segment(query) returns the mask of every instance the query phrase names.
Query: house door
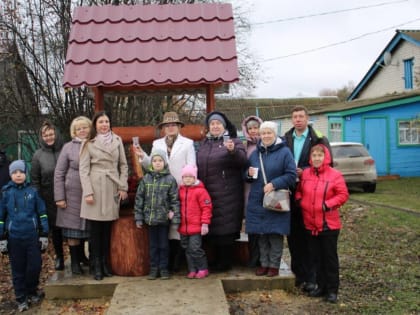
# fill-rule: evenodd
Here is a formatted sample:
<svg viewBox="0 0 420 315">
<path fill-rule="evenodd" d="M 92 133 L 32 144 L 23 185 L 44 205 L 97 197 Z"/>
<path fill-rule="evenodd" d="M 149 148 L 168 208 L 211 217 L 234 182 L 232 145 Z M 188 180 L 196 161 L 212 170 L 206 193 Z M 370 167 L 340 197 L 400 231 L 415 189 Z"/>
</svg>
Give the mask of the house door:
<svg viewBox="0 0 420 315">
<path fill-rule="evenodd" d="M 387 121 L 386 118 L 364 118 L 364 144 L 368 150 L 375 161 L 377 172 L 379 176 L 387 175 L 389 174 L 388 137 L 389 134 Z"/>
</svg>

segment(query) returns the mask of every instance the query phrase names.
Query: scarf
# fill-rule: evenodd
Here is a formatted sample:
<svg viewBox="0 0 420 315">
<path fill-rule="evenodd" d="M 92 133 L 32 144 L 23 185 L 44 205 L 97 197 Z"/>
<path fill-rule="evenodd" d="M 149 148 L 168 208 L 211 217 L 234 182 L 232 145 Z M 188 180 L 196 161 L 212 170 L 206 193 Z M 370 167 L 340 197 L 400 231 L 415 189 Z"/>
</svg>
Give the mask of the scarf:
<svg viewBox="0 0 420 315">
<path fill-rule="evenodd" d="M 176 136 L 170 137 L 166 136 L 165 138 L 165 142 L 167 146 L 167 152 L 169 158 L 172 150 L 173 145 L 177 138 L 177 134 Z"/>
<path fill-rule="evenodd" d="M 112 132 L 110 131 L 105 134 L 97 134 L 96 138 L 103 144 L 106 146 L 110 145 L 112 141 Z"/>
</svg>

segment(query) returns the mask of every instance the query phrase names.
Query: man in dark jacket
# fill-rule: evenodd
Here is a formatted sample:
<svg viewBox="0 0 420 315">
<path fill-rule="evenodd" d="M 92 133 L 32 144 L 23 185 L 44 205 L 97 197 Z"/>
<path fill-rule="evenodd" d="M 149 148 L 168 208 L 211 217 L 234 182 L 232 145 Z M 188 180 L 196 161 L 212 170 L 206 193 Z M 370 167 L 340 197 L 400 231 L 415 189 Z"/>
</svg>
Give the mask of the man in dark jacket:
<svg viewBox="0 0 420 315">
<path fill-rule="evenodd" d="M 292 152 L 297 166 L 297 174 L 299 178 L 305 168 L 309 167 L 310 151 L 312 147 L 317 144 L 324 144 L 330 152 L 330 156 L 332 156 L 328 139 L 309 125 L 309 116 L 307 108 L 303 106 L 297 106 L 292 109 L 292 116 L 291 116 L 293 127 L 285 133 L 285 137 L 287 145 Z M 309 266 L 307 266 L 308 259 L 308 247 L 306 239 L 302 216 L 300 207 L 292 201 L 291 222 L 291 226 L 290 233 L 288 237 L 288 244 L 291 257 L 291 268 L 296 278 L 295 285 L 298 286 L 304 285 L 303 290 L 310 291 L 315 288 L 316 279 L 312 279 L 309 273 Z M 292 200 L 294 200 L 294 190 L 293 193 Z"/>
</svg>

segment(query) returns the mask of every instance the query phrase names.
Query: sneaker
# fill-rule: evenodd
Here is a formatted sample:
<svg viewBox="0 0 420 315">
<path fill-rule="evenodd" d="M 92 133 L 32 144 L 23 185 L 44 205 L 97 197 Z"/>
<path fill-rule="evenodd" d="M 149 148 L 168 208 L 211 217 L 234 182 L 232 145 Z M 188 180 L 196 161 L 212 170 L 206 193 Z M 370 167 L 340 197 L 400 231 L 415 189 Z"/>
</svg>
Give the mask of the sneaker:
<svg viewBox="0 0 420 315">
<path fill-rule="evenodd" d="M 158 276 L 158 269 L 156 268 L 151 268 L 150 272 L 147 278 L 149 280 L 155 280 Z"/>
<path fill-rule="evenodd" d="M 196 276 L 196 272 L 192 272 L 194 271 L 190 272 L 187 274 L 187 278 L 190 279 L 194 279 Z"/>
<path fill-rule="evenodd" d="M 267 277 L 271 277 L 278 276 L 279 274 L 279 269 L 277 268 L 268 268 L 268 271 L 266 275 Z"/>
<path fill-rule="evenodd" d="M 170 279 L 170 275 L 168 270 L 167 269 L 163 269 L 162 271 L 161 269 L 160 276 L 162 280 L 166 280 Z"/>
<path fill-rule="evenodd" d="M 333 304 L 337 303 L 337 294 L 335 293 L 328 293 L 325 298 L 326 301 L 330 303 L 334 303 Z"/>
<path fill-rule="evenodd" d="M 18 303 L 18 310 L 19 312 L 23 312 L 29 309 L 29 306 L 26 300 L 20 303 Z"/>
<path fill-rule="evenodd" d="M 257 277 L 258 276 L 261 276 L 266 275 L 268 271 L 268 267 L 261 267 L 263 266 L 257 268 L 255 273 Z"/>
<path fill-rule="evenodd" d="M 45 293 L 41 291 L 38 291 L 33 294 L 30 294 L 28 297 L 28 302 L 31 304 L 36 304 L 40 303 L 41 300 L 45 297 Z"/>
<path fill-rule="evenodd" d="M 205 269 L 203 270 L 199 270 L 195 276 L 195 278 L 200 279 L 207 277 L 209 273 L 208 270 L 209 269 Z"/>
</svg>

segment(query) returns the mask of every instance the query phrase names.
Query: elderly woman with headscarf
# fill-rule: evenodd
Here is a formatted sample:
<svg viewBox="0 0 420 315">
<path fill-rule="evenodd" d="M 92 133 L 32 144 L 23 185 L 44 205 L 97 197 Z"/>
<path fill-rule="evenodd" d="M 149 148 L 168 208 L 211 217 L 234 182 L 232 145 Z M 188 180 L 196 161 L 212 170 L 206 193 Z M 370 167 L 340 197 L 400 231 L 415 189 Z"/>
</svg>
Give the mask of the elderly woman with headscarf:
<svg viewBox="0 0 420 315">
<path fill-rule="evenodd" d="M 291 152 L 284 141 L 277 134 L 277 124 L 273 122 L 268 121 L 262 123 L 260 127 L 260 135 L 261 139 L 258 141 L 256 150 L 252 153 L 249 159 L 249 168 L 247 172 L 247 181 L 251 181 L 251 188 L 249 196 L 246 214 L 246 233 L 251 234 L 259 234 L 258 243 L 260 254 L 260 262 L 261 266 L 256 269 L 256 275 L 261 276 L 265 275 L 271 277 L 278 275 L 283 249 L 283 241 L 284 235 L 288 235 L 290 230 L 290 212 L 278 212 L 267 209 L 263 207 L 263 202 L 264 194 L 280 189 L 288 189 L 295 184 L 296 176 L 296 166 Z M 264 183 L 264 177 L 262 174 L 262 167 L 264 167 L 267 183 Z M 256 169 L 258 167 L 258 174 L 254 177 Z"/>
<path fill-rule="evenodd" d="M 229 270 L 232 266 L 234 241 L 240 237 L 240 233 L 243 215 L 243 172 L 247 162 L 245 147 L 242 142 L 237 136 L 237 132 L 235 127 L 223 113 L 215 111 L 207 115 L 205 122 L 208 132 L 206 137 L 200 144 L 197 154 L 198 177 L 203 182 L 209 193 L 213 203 L 213 216 L 206 242 L 212 251 L 214 260 L 210 262 L 210 268 L 216 271 L 224 271 Z"/>
<path fill-rule="evenodd" d="M 247 158 L 249 158 L 251 154 L 256 148 L 257 143 L 260 138 L 259 134 L 259 130 L 260 126 L 263 122 L 261 118 L 252 115 L 245 118 L 242 122 L 242 133 L 246 140 L 246 146 Z M 259 266 L 259 256 L 258 239 L 258 235 L 252 234 L 248 234 L 248 245 L 249 259 L 248 266 L 252 268 Z M 246 182 L 244 186 L 244 209 L 246 210 L 250 188 L 250 183 Z"/>
</svg>

